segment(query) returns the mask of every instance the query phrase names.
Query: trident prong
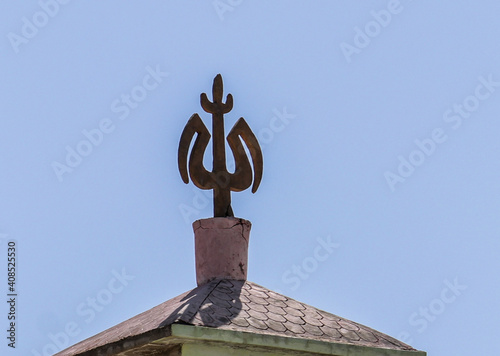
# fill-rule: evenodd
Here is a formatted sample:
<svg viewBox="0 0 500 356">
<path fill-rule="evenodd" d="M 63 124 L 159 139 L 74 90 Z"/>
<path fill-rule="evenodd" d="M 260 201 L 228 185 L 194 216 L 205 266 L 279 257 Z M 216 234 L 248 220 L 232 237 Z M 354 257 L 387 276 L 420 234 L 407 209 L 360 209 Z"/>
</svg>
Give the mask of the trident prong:
<svg viewBox="0 0 500 356">
<path fill-rule="evenodd" d="M 222 103 L 223 89 L 223 83 L 222 78 L 219 73 L 214 79 L 212 91 L 213 97 L 213 102 L 210 102 L 206 94 L 202 93 L 200 98 L 202 107 L 207 113 L 218 114 L 223 114 L 227 113 L 231 111 L 233 107 L 233 98 L 231 94 L 228 94 L 226 98 L 226 103 Z"/>
<path fill-rule="evenodd" d="M 187 185 L 190 176 L 194 184 L 201 189 L 212 189 L 214 193 L 214 217 L 221 217 L 234 216 L 231 206 L 231 191 L 241 191 L 247 189 L 253 182 L 252 193 L 256 192 L 261 181 L 263 168 L 263 159 L 261 149 L 255 136 L 246 122 L 242 117 L 235 124 L 228 135 L 227 140 L 235 161 L 235 173 L 228 172 L 226 165 L 224 124 L 223 115 L 231 110 L 233 106 L 233 99 L 231 94 L 227 95 L 225 104 L 222 102 L 223 92 L 223 83 L 222 78 L 219 73 L 214 79 L 212 91 L 213 101 L 209 100 L 206 94 L 202 93 L 200 97 L 201 106 L 207 112 L 212 114 L 213 156 L 213 167 L 211 172 L 204 167 L 203 159 L 211 135 L 197 113 L 191 116 L 182 133 L 179 145 L 178 156 L 179 171 L 183 180 Z M 243 140 L 250 153 L 252 159 L 253 171 L 243 145 Z M 189 147 L 195 134 L 197 135 L 189 157 L 189 165 L 188 163 Z"/>
</svg>

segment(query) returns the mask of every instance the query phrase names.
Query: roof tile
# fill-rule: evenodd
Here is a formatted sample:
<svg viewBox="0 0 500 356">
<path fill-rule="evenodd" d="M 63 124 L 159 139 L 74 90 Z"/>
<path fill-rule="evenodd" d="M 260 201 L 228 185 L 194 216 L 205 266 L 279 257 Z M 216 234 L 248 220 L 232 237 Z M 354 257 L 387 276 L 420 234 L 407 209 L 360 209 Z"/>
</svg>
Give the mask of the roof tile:
<svg viewBox="0 0 500 356">
<path fill-rule="evenodd" d="M 287 328 L 288 332 L 289 331 L 296 336 L 306 333 L 305 332 L 301 325 L 288 321 L 282 324 Z"/>
<path fill-rule="evenodd" d="M 259 304 L 252 304 L 252 306 L 251 306 L 253 310 L 263 313 L 268 313 L 269 311 L 270 310 L 266 306 Z"/>
<path fill-rule="evenodd" d="M 284 332 L 287 330 L 285 326 L 284 326 L 282 322 L 278 322 L 273 320 L 266 320 L 265 322 L 268 326 L 268 327 L 274 331 L 279 332 Z"/>
<path fill-rule="evenodd" d="M 268 329 L 268 326 L 261 320 L 253 318 L 250 318 L 246 319 L 252 327 L 253 327 L 260 330 L 264 330 Z"/>
<path fill-rule="evenodd" d="M 270 305 L 281 308 L 283 308 L 287 307 L 287 305 L 285 301 L 275 298 L 270 298 L 266 300 L 268 301 Z"/>
<path fill-rule="evenodd" d="M 312 335 L 319 336 L 323 336 L 324 333 L 323 332 L 319 327 L 312 325 L 305 323 L 307 324 L 302 325 L 302 326 L 307 333 Z"/>
<path fill-rule="evenodd" d="M 260 311 L 255 310 L 255 308 L 253 308 L 249 310 L 248 313 L 249 314 L 251 318 L 253 318 L 264 321 L 269 319 L 266 313 L 258 312 Z"/>
<path fill-rule="evenodd" d="M 359 330 L 359 327 L 354 323 L 350 321 L 339 320 L 341 321 L 338 321 L 338 324 L 342 327 L 348 330 L 355 331 Z"/>
<path fill-rule="evenodd" d="M 304 314 L 301 310 L 290 307 L 285 307 L 284 310 L 286 315 L 292 315 L 290 316 L 300 317 L 304 316 Z"/>
<path fill-rule="evenodd" d="M 301 325 L 305 324 L 305 321 L 300 317 L 289 314 L 285 314 L 284 317 L 290 322 L 299 325 Z"/>
<path fill-rule="evenodd" d="M 271 320 L 278 322 L 282 322 L 280 323 L 286 322 L 286 318 L 282 315 L 271 312 L 268 312 L 267 314 L 270 320 Z"/>
<path fill-rule="evenodd" d="M 343 337 L 352 342 L 353 341 L 359 341 L 360 339 L 359 335 L 355 332 L 354 331 L 343 328 L 342 328 L 339 330 Z"/>
<path fill-rule="evenodd" d="M 335 339 L 339 339 L 343 336 L 342 335 L 338 330 L 338 329 L 331 328 L 327 326 L 326 326 L 319 327 L 327 337 L 330 337 Z"/>
<path fill-rule="evenodd" d="M 278 314 L 278 315 L 282 315 L 286 314 L 285 310 L 282 308 L 277 306 L 271 305 L 266 306 L 266 307 L 269 313 Z"/>
</svg>

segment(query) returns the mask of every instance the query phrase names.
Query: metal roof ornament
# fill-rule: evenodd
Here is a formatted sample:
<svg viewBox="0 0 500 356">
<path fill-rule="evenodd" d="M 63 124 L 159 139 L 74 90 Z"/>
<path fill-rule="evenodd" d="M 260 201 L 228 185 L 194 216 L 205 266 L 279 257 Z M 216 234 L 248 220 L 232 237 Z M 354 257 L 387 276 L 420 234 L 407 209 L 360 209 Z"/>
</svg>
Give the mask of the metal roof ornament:
<svg viewBox="0 0 500 356">
<path fill-rule="evenodd" d="M 214 204 L 214 217 L 230 217 L 234 216 L 231 206 L 231 191 L 243 191 L 252 185 L 252 194 L 257 191 L 262 177 L 263 167 L 263 158 L 260 146 L 254 134 L 242 116 L 227 135 L 227 141 L 234 157 L 235 165 L 234 173 L 228 172 L 226 164 L 224 122 L 224 115 L 233 109 L 233 98 L 231 94 L 227 95 L 225 104 L 222 102 L 223 96 L 223 84 L 222 77 L 219 73 L 214 79 L 212 91 L 214 101 L 210 101 L 205 93 L 201 93 L 201 107 L 208 113 L 212 113 L 213 157 L 213 167 L 211 172 L 204 167 L 203 160 L 205 151 L 211 137 L 210 133 L 197 113 L 193 114 L 185 126 L 180 139 L 178 154 L 178 166 L 183 181 L 187 184 L 190 176 L 194 184 L 200 189 L 213 190 Z M 248 149 L 252 160 L 253 171 L 242 142 L 243 141 Z M 189 147 L 196 132 L 196 139 L 189 155 Z M 188 174 L 188 155 L 189 157 L 189 177 Z"/>
</svg>

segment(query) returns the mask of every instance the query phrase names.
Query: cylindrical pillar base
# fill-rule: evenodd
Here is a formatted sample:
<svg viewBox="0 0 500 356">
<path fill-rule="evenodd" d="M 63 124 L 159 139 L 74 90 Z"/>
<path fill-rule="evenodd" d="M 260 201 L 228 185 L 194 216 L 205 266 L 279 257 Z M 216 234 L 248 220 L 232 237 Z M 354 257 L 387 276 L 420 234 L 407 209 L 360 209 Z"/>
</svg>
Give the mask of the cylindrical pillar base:
<svg viewBox="0 0 500 356">
<path fill-rule="evenodd" d="M 198 286 L 206 283 L 214 279 L 223 279 L 246 280 L 247 276 L 248 246 L 251 223 L 244 219 L 229 217 L 218 217 L 198 220 L 193 223 L 195 239 L 196 278 Z"/>
</svg>

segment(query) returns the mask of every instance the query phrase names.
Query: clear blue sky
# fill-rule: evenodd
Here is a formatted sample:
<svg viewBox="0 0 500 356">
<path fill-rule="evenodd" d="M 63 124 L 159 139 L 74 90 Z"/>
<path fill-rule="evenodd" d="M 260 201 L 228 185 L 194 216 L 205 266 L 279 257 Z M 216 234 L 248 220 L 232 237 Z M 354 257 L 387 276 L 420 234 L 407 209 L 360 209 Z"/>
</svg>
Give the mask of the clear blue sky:
<svg viewBox="0 0 500 356">
<path fill-rule="evenodd" d="M 234 110 L 226 116 L 226 130 L 242 115 L 259 138 L 264 152 L 264 177 L 256 195 L 248 191 L 232 194 L 235 215 L 252 221 L 248 279 L 268 288 L 401 339 L 432 355 L 495 355 L 500 313 L 499 261 L 500 165 L 500 26 L 497 1 L 275 1 L 69 1 L 31 0 L 4 4 L 0 13 L 1 54 L 0 139 L 0 287 L 7 299 L 7 242 L 17 240 L 16 350 L 10 350 L 3 335 L 0 344 L 1 355 L 49 355 L 64 346 L 78 342 L 181 293 L 195 287 L 192 221 L 212 215 L 211 200 L 192 186 L 183 184 L 177 169 L 177 149 L 182 128 L 196 111 L 210 128 L 210 117 L 198 105 L 201 91 L 210 94 L 214 75 L 223 74 L 225 92 L 234 95 Z M 8 328 L 8 303 L 0 309 L 0 329 Z"/>
</svg>

